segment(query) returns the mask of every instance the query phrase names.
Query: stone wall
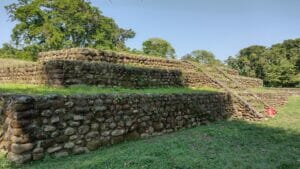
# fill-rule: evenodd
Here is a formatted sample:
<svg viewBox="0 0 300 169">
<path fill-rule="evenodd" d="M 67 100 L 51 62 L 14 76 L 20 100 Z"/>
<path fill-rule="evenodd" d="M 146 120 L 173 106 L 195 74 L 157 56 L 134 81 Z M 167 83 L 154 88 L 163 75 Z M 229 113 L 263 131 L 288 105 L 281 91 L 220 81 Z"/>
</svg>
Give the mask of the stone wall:
<svg viewBox="0 0 300 169">
<path fill-rule="evenodd" d="M 135 67 L 109 63 L 105 62 L 93 62 L 70 60 L 72 61 L 64 60 L 51 60 L 45 62 L 33 63 L 30 65 L 24 65 L 12 66 L 0 69 L 0 82 L 5 83 L 41 84 L 44 84 L 54 86 L 66 86 L 80 84 L 110 86 L 118 86 L 134 88 L 159 87 L 164 87 L 171 86 L 175 87 L 184 86 L 198 87 L 202 86 L 219 87 L 203 74 L 198 72 L 182 72 L 177 69 L 167 69 L 149 68 Z"/>
<path fill-rule="evenodd" d="M 113 63 L 120 64 L 128 64 L 138 66 L 155 68 L 172 69 L 178 69 L 180 70 L 189 77 L 189 74 L 194 74 L 198 73 L 198 74 L 202 79 L 201 86 L 217 87 L 217 85 L 199 71 L 195 70 L 195 66 L 192 65 L 188 62 L 184 61 L 180 61 L 172 59 L 166 59 L 155 57 L 146 56 L 140 55 L 135 55 L 127 53 L 120 53 L 104 51 L 92 49 L 84 48 L 73 48 L 75 49 L 58 50 L 60 51 L 43 52 L 39 54 L 39 61 L 60 60 L 67 60 L 90 61 L 97 61 Z M 230 76 L 235 80 L 240 83 L 246 87 L 259 87 L 263 86 L 263 81 L 259 79 L 239 76 L 237 71 L 228 68 L 220 67 L 220 69 Z"/>
<path fill-rule="evenodd" d="M 255 93 L 259 98 L 263 100 L 268 104 L 273 107 L 278 107 L 283 105 L 288 102 L 288 98 L 291 96 L 300 96 L 300 89 L 294 88 L 270 88 L 272 89 L 268 89 L 268 91 L 261 92 L 257 93 Z"/>
<path fill-rule="evenodd" d="M 40 64 L 32 64 L 31 66 L 25 65 L 27 66 L 10 67 L 0 70 L 0 81 L 4 83 L 45 84 L 59 86 L 67 86 L 77 84 L 95 85 L 112 86 L 117 86 L 137 88 L 150 87 L 183 86 L 184 84 L 181 71 L 175 70 L 150 69 L 137 67 L 129 67 L 113 64 L 94 62 L 65 61 L 50 61 Z"/>
<path fill-rule="evenodd" d="M 184 128 L 188 128 L 231 116 L 233 109 L 231 97 L 225 93 L 196 93 L 192 94 L 176 94 L 156 95 L 144 94 L 110 95 L 105 94 L 88 96 L 62 96 L 54 95 L 42 96 L 0 95 L 0 110 L 2 121 L 1 148 L 8 152 L 8 159 L 17 163 L 23 163 L 32 160 L 38 160 L 43 158 L 47 154 L 54 157 L 59 157 L 76 154 L 84 153 L 98 148 L 102 146 L 114 144 L 126 140 L 136 139 L 175 131 Z"/>
<path fill-rule="evenodd" d="M 162 87 L 173 86 L 175 87 L 184 86 L 183 78 L 182 77 L 182 73 L 178 70 L 155 69 L 135 67 L 131 67 L 114 64 L 97 62 L 68 61 L 50 61 L 45 63 L 45 67 L 47 75 L 49 79 L 48 83 L 52 85 L 57 85 L 66 86 L 78 84 L 94 85 L 113 86 L 120 86 L 130 88 Z"/>
<path fill-rule="evenodd" d="M 68 49 L 56 51 L 45 52 L 39 53 L 38 59 L 39 61 L 60 60 L 66 60 L 89 61 L 96 61 L 112 63 L 119 64 L 127 64 L 146 67 L 157 68 L 171 69 L 175 69 L 194 70 L 188 63 L 173 59 L 165 59 L 157 57 L 152 57 L 141 55 L 135 55 L 127 53 L 120 53 L 104 51 L 86 48 L 74 48 L 72 49 Z"/>
<path fill-rule="evenodd" d="M 0 83 L 22 83 L 27 84 L 25 83 L 32 84 L 44 84 L 47 78 L 43 70 L 42 65 L 41 65 L 37 63 L 30 63 L 32 64 L 16 65 L 12 65 L 5 67 L 1 67 L 0 70 Z"/>
<path fill-rule="evenodd" d="M 241 87 L 248 88 L 254 88 L 263 87 L 263 81 L 261 79 L 246 77 L 242 76 L 238 76 L 230 75 L 229 77 L 235 81 L 238 82 L 239 85 L 241 85 Z"/>
<path fill-rule="evenodd" d="M 256 93 L 257 96 L 269 105 L 276 108 L 277 107 L 284 105 L 286 103 L 287 103 L 289 95 L 288 93 Z"/>
</svg>

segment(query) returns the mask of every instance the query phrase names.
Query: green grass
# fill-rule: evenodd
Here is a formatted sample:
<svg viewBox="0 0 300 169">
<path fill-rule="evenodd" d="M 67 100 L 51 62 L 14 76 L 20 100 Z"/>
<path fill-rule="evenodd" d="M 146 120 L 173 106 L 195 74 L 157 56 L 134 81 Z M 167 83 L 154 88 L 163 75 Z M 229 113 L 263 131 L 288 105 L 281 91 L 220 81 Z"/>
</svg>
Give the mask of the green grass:
<svg viewBox="0 0 300 169">
<path fill-rule="evenodd" d="M 272 169 L 300 169 L 300 97 L 291 97 L 287 105 L 279 109 L 279 113 L 275 118 L 259 122 L 229 121 L 218 122 L 213 124 L 180 131 L 162 136 L 153 137 L 149 139 L 127 142 L 108 147 L 86 154 L 58 159 L 53 159 L 47 158 L 42 161 L 33 162 L 18 168 L 27 169 L 47 169 L 51 168 L 60 169 L 98 169 L 102 168 L 119 169 L 125 168 L 134 169 L 150 168 L 151 169 L 195 169 L 202 168 L 221 169 L 226 168 L 231 169 L 235 168 Z M 11 166 L 2 156 L 0 163 L 3 168 L 12 169 L 19 167 Z"/>
<path fill-rule="evenodd" d="M 180 93 L 184 93 L 207 92 L 215 92 L 222 91 L 214 88 L 202 87 L 204 88 L 181 88 L 177 87 L 157 88 L 135 89 L 124 88 L 118 87 L 101 87 L 81 85 L 71 86 L 66 88 L 60 87 L 52 87 L 39 85 L 17 84 L 0 84 L 0 93 L 6 93 L 29 94 L 34 95 L 57 94 L 67 95 L 78 94 L 84 94 L 88 95 L 95 94 L 125 94 L 129 93 L 144 94 L 163 94 Z"/>
</svg>

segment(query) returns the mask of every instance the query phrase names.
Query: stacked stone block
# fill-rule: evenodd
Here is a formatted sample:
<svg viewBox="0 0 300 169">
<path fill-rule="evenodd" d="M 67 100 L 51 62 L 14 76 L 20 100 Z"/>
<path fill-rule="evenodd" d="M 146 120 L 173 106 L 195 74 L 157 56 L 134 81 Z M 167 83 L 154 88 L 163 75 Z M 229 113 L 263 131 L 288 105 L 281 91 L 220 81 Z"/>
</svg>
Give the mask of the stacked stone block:
<svg viewBox="0 0 300 169">
<path fill-rule="evenodd" d="M 54 157 L 59 157 L 91 151 L 103 146 L 114 144 L 126 140 L 136 139 L 176 131 L 180 129 L 187 128 L 211 122 L 229 117 L 233 111 L 232 101 L 230 96 L 225 93 L 196 93 L 192 94 L 175 94 L 159 95 L 141 94 L 111 95 L 105 94 L 89 96 L 60 96 L 56 95 L 48 96 L 30 96 L 8 95 L 0 96 L 3 101 L 1 108 L 4 115 L 3 128 L 4 136 L 0 146 L 7 151 L 9 159 L 17 163 L 22 163 L 32 160 L 38 160 L 42 158 L 47 154 Z"/>
</svg>

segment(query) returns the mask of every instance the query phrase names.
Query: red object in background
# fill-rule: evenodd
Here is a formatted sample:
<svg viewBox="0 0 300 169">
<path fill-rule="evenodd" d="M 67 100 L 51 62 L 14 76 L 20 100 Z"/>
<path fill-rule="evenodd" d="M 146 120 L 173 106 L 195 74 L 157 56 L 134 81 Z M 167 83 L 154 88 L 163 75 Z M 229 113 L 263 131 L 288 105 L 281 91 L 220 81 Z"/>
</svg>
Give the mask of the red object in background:
<svg viewBox="0 0 300 169">
<path fill-rule="evenodd" d="M 265 112 L 268 116 L 273 117 L 276 115 L 276 110 L 272 107 L 268 107 L 270 108 L 265 109 Z"/>
</svg>

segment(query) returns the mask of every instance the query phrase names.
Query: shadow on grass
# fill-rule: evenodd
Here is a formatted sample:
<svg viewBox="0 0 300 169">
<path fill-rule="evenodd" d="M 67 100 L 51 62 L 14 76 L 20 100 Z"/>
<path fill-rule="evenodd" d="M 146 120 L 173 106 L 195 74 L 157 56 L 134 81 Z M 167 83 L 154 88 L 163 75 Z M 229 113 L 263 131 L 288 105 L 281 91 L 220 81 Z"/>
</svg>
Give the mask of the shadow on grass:
<svg viewBox="0 0 300 169">
<path fill-rule="evenodd" d="M 244 122 L 245 121 L 223 121 L 217 123 L 185 130 L 173 133 L 141 140 L 127 142 L 105 148 L 86 154 L 57 159 L 47 158 L 41 161 L 33 162 L 20 167 L 20 168 L 37 169 L 47 169 L 51 168 L 60 169 L 72 169 L 125 168 L 134 168 L 138 169 L 143 168 L 183 169 L 204 168 L 272 168 L 287 169 L 300 168 L 300 135 L 299 131 L 268 127 L 261 124 Z M 1 157 L 1 166 L 7 168 L 19 168 L 9 164 Z"/>
</svg>

